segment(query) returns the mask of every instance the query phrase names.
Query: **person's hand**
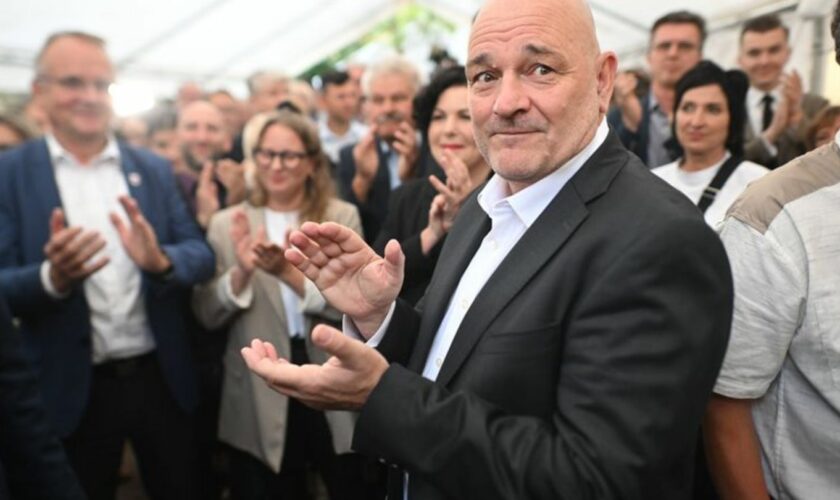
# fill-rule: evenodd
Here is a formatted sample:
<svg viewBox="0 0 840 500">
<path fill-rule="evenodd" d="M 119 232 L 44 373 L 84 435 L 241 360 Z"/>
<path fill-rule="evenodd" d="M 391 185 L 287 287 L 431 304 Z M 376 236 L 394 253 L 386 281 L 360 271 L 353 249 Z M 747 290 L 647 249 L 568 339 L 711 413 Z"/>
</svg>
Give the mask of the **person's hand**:
<svg viewBox="0 0 840 500">
<path fill-rule="evenodd" d="M 50 237 L 44 248 L 45 256 L 50 263 L 49 278 L 55 290 L 61 294 L 65 293 L 73 286 L 98 271 L 110 261 L 107 256 L 102 256 L 95 260 L 90 260 L 107 245 L 104 239 L 97 231 L 84 230 L 79 227 L 65 227 L 65 218 L 62 208 L 55 208 L 51 215 L 49 224 L 50 230 Z"/>
<path fill-rule="evenodd" d="M 123 195 L 118 198 L 128 217 L 128 225 L 116 212 L 111 212 L 110 218 L 119 235 L 126 253 L 139 268 L 145 271 L 157 274 L 165 271 L 170 267 L 171 262 L 164 252 L 160 249 L 154 230 L 142 214 L 135 200 L 127 195 Z"/>
<path fill-rule="evenodd" d="M 795 70 L 788 75 L 783 75 L 783 82 L 782 86 L 783 90 L 783 98 L 788 100 L 787 127 L 796 127 L 802 122 L 804 115 L 802 108 L 803 91 L 801 78 Z"/>
<path fill-rule="evenodd" d="M 221 184 L 225 186 L 226 192 L 226 197 L 225 202 L 227 206 L 234 205 L 244 200 L 246 195 L 246 185 L 243 165 L 230 159 L 222 159 L 217 162 L 215 171 L 218 179 Z"/>
<path fill-rule="evenodd" d="M 214 169 L 213 162 L 206 161 L 200 173 L 196 190 L 196 217 L 199 224 L 202 228 L 207 228 L 211 217 L 220 209 L 217 186 L 214 180 Z"/>
<path fill-rule="evenodd" d="M 395 132 L 395 139 L 392 145 L 398 156 L 398 174 L 401 180 L 404 181 L 413 177 L 419 154 L 416 131 L 412 125 L 406 121 L 402 121 Z"/>
<path fill-rule="evenodd" d="M 276 350 L 272 344 L 256 339 L 252 341 L 251 346 L 243 348 L 241 352 L 249 369 L 264 379 L 271 388 L 284 395 L 296 398 L 308 406 L 321 410 L 360 410 L 388 367 L 388 362 L 378 351 L 344 335 L 339 331 L 323 324 L 315 327 L 311 335 L 312 343 L 332 356 L 322 365 L 296 365 L 278 357 Z"/>
<path fill-rule="evenodd" d="M 446 174 L 447 179 L 445 184 L 434 176 L 429 176 L 429 181 L 438 192 L 431 204 L 429 214 L 429 222 L 420 235 L 422 252 L 426 256 L 443 236 L 448 233 L 463 202 L 471 192 L 473 188 L 467 167 L 459 157 L 450 151 L 444 150 L 441 158 L 437 158 L 439 163 Z"/>
<path fill-rule="evenodd" d="M 392 239 L 385 247 L 384 258 L 378 256 L 357 233 L 346 227 L 330 222 L 320 224 L 306 222 L 299 231 L 291 232 L 290 241 L 293 246 L 285 252 L 285 258 L 314 283 L 333 307 L 350 316 L 363 336 L 368 339 L 383 322 L 402 285 L 405 259 L 398 242 Z"/>
<path fill-rule="evenodd" d="M 379 163 L 376 140 L 377 127 L 375 123 L 354 147 L 352 152 L 355 164 L 355 173 L 352 182 L 352 188 L 357 198 L 362 202 L 366 201 L 367 196 L 376 174 L 379 167 Z"/>
<path fill-rule="evenodd" d="M 767 128 L 762 132 L 762 136 L 769 144 L 776 144 L 777 140 L 784 132 L 788 128 L 788 124 L 790 119 L 790 111 L 792 104 L 789 96 L 784 91 L 775 108 L 772 120 Z"/>
<path fill-rule="evenodd" d="M 622 121 L 625 127 L 632 132 L 636 132 L 639 128 L 642 117 L 642 110 L 640 101 L 635 92 L 638 84 L 638 79 L 635 74 L 628 72 L 620 72 L 616 77 L 614 87 L 614 94 L 615 102 L 621 111 L 622 117 Z"/>
<path fill-rule="evenodd" d="M 254 251 L 255 239 L 260 240 L 260 241 L 265 239 L 263 226 L 257 229 L 256 239 L 251 234 L 249 222 L 244 210 L 240 209 L 234 212 L 230 229 L 230 237 L 234 247 L 236 257 L 237 265 L 231 273 L 231 287 L 234 294 L 239 295 L 245 287 L 252 276 L 256 268 L 257 255 Z"/>
</svg>

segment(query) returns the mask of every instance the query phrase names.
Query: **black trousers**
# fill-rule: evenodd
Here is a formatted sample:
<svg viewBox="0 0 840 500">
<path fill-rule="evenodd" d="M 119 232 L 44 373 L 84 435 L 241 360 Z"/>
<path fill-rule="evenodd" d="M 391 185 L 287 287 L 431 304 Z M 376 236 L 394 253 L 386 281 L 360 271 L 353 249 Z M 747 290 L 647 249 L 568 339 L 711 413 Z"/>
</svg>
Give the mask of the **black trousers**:
<svg viewBox="0 0 840 500">
<path fill-rule="evenodd" d="M 230 449 L 230 479 L 232 500 L 308 500 L 312 498 L 309 490 L 311 470 L 316 469 L 323 479 L 331 500 L 351 500 L 380 499 L 384 497 L 384 477 L 377 464 L 372 464 L 362 456 L 352 453 L 336 455 L 333 448 L 331 434 L 323 412 L 311 409 L 291 397 L 289 402 L 283 459 L 280 472 L 276 474 L 262 462 L 246 452 Z M 298 364 L 309 363 L 303 339 L 293 339 L 291 361 Z"/>
<path fill-rule="evenodd" d="M 90 500 L 112 500 L 115 495 L 122 452 L 126 440 L 130 440 L 137 457 L 138 466 L 147 493 L 154 500 L 197 499 L 193 440 L 190 416 L 180 408 L 170 393 L 163 378 L 154 352 L 139 357 L 97 365 L 93 371 L 90 399 L 86 412 L 79 426 L 64 442 L 69 459 L 86 493 Z"/>
</svg>

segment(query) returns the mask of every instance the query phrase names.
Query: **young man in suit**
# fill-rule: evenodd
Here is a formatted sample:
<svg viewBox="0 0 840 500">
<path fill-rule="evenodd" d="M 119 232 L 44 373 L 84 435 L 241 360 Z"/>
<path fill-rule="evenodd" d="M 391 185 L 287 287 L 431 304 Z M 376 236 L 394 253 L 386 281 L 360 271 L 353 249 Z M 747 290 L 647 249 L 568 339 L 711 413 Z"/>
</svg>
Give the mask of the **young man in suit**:
<svg viewBox="0 0 840 500">
<path fill-rule="evenodd" d="M 776 14 L 757 17 L 748 21 L 742 27 L 738 60 L 739 64 L 749 77 L 750 85 L 746 99 L 748 119 L 745 129 L 745 159 L 773 168 L 780 166 L 805 153 L 804 133 L 810 120 L 823 108 L 828 105 L 828 101 L 820 96 L 803 92 L 802 82 L 797 72 L 784 73 L 785 66 L 789 60 L 791 52 L 788 41 L 789 30 Z"/>
<path fill-rule="evenodd" d="M 483 6 L 472 27 L 467 68 L 471 113 L 477 144 L 496 175 L 464 204 L 446 242 L 420 311 L 395 301 L 402 277 L 403 258 L 397 241 L 389 242 L 381 259 L 348 230 L 334 224 L 306 225 L 291 237 L 296 249 L 285 253 L 346 316 L 347 334 L 358 333 L 368 345 L 323 326 L 313 331 L 313 341 L 335 356 L 322 366 L 298 366 L 278 359 L 273 346 L 257 341 L 242 351 L 251 368 L 281 391 L 315 406 L 359 409 L 353 449 L 394 463 L 390 498 L 425 499 L 575 498 L 690 499 L 695 447 L 701 418 L 726 346 L 732 299 L 731 279 L 723 247 L 692 204 L 660 181 L 610 133 L 605 120 L 617 64 L 614 53 L 599 51 L 591 13 L 583 0 L 491 0 Z"/>
<path fill-rule="evenodd" d="M 69 32 L 51 36 L 38 56 L 33 91 L 50 119 L 51 131 L 44 139 L 30 142 L 0 157 L 0 285 L 14 315 L 19 318 L 27 352 L 38 373 L 50 423 L 62 439 L 70 460 L 88 496 L 93 499 L 113 498 L 124 440 L 132 440 L 145 484 L 153 498 L 191 498 L 194 486 L 189 415 L 197 399 L 193 365 L 181 305 L 193 285 L 212 276 L 215 260 L 177 190 L 170 166 L 160 158 L 117 142 L 108 130 L 112 112 L 108 90 L 115 75 L 101 39 L 85 33 Z"/>
</svg>

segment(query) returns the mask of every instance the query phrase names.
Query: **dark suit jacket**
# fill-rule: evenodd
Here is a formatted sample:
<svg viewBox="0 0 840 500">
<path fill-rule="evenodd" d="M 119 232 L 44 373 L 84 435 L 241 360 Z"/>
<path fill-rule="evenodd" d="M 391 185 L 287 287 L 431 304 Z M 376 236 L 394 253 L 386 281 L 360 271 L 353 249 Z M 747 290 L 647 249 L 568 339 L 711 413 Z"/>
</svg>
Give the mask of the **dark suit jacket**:
<svg viewBox="0 0 840 500">
<path fill-rule="evenodd" d="M 489 220 L 473 197 L 464 206 L 448 238 L 419 312 L 400 302 L 379 348 L 392 363 L 361 410 L 354 437 L 354 449 L 408 469 L 410 500 L 445 499 L 587 499 L 592 498 L 671 499 L 690 498 L 697 431 L 727 344 L 733 297 L 728 261 L 718 238 L 706 225 L 694 205 L 654 175 L 612 135 L 549 204 L 486 283 L 465 316 L 434 384 L 420 376 L 434 337 L 456 285 L 489 228 Z M 401 498 L 396 486 L 391 498 Z"/>
<path fill-rule="evenodd" d="M 428 214 L 432 201 L 438 192 L 427 179 L 414 179 L 395 189 L 391 195 L 388 213 L 378 237 L 372 246 L 376 252 L 382 255 L 387 244 L 392 238 L 399 241 L 406 258 L 405 263 L 405 277 L 400 297 L 413 305 L 417 303 L 425 292 L 435 267 L 444 238 L 426 256 L 421 251 L 420 233 L 428 224 Z"/>
<path fill-rule="evenodd" d="M 343 147 L 339 153 L 339 161 L 336 171 L 336 175 L 339 193 L 343 199 L 355 205 L 360 213 L 365 240 L 370 244 L 374 242 L 380 232 L 388 212 L 391 189 L 390 171 L 388 167 L 388 156 L 384 148 L 383 141 L 377 139 L 377 153 L 379 160 L 379 165 L 368 195 L 367 201 L 363 202 L 357 199 L 352 189 L 352 181 L 356 171 L 356 167 L 353 152 L 356 143 Z M 414 177 L 421 178 L 428 174 L 441 172 L 440 167 L 436 165 L 426 144 L 422 143 L 419 148 L 417 164 L 414 170 Z"/>
<path fill-rule="evenodd" d="M 43 139 L 29 142 L 0 156 L 0 285 L 15 316 L 19 317 L 27 352 L 38 371 L 49 419 L 61 436 L 67 436 L 76 428 L 86 406 L 92 369 L 91 356 L 91 323 L 83 287 L 75 288 L 66 299 L 55 300 L 43 289 L 39 270 L 45 258 L 43 248 L 49 237 L 50 212 L 61 203 L 46 143 Z M 195 375 L 184 324 L 186 311 L 178 306 L 195 283 L 211 278 L 214 270 L 214 256 L 193 219 L 177 189 L 169 164 L 151 153 L 120 144 L 122 166 L 126 175 L 139 175 L 140 183 L 127 182 L 129 189 L 157 236 L 160 245 L 174 265 L 174 274 L 165 282 L 145 274 L 142 281 L 148 319 L 157 347 L 156 351 L 163 374 L 174 397 L 183 409 L 190 411 L 197 402 Z"/>
<path fill-rule="evenodd" d="M 84 496 L 60 444 L 47 421 L 35 374 L 25 357 L 19 332 L 14 328 L 5 301 L 0 298 L 0 498 L 31 499 L 83 499 Z"/>
<path fill-rule="evenodd" d="M 795 158 L 805 154 L 807 149 L 804 140 L 804 136 L 810 122 L 819 111 L 828 105 L 828 101 L 820 96 L 812 94 L 804 94 L 802 104 L 804 118 L 798 127 L 788 129 L 780 135 L 775 144 L 778 154 L 773 156 L 753 129 L 749 119 L 744 128 L 744 159 L 757 163 L 772 169 L 785 164 Z"/>
<path fill-rule="evenodd" d="M 356 206 L 360 213 L 365 240 L 369 243 L 373 242 L 379 232 L 387 213 L 391 190 L 390 179 L 390 171 L 388 167 L 388 156 L 383 148 L 382 141 L 377 139 L 377 153 L 379 161 L 379 165 L 368 195 L 367 200 L 363 202 L 358 199 L 352 189 L 352 183 L 356 170 L 355 160 L 353 156 L 353 149 L 357 143 L 346 146 L 339 151 L 339 162 L 337 169 L 338 188 L 342 198 Z"/>
</svg>

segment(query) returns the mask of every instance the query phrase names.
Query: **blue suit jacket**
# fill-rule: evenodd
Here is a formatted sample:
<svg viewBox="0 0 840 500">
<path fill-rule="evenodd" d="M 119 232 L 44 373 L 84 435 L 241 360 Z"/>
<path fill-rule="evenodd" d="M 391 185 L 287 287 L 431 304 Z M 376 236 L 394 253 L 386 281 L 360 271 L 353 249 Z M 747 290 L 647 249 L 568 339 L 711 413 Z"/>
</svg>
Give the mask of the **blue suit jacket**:
<svg viewBox="0 0 840 500">
<path fill-rule="evenodd" d="M 82 286 L 76 287 L 66 299 L 54 300 L 44 290 L 40 277 L 40 267 L 45 258 L 43 247 L 49 238 L 49 222 L 51 211 L 61 203 L 46 142 L 42 139 L 29 142 L 0 156 L 0 286 L 14 315 L 20 319 L 27 352 L 39 372 L 44 399 L 50 419 L 61 436 L 66 436 L 76 428 L 87 404 L 92 367 L 90 315 Z M 213 277 L 214 257 L 178 191 L 169 164 L 153 154 L 120 144 L 121 162 L 126 175 L 140 182 L 127 182 L 131 196 L 136 199 L 144 215 L 154 230 L 160 245 L 174 266 L 174 275 L 166 283 L 148 275 L 143 276 L 142 284 L 149 324 L 155 339 L 157 356 L 164 376 L 175 399 L 184 410 L 191 411 L 197 403 L 196 379 L 185 324 L 186 311 L 179 307 L 192 285 Z"/>
</svg>

